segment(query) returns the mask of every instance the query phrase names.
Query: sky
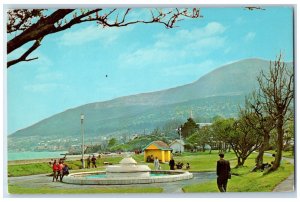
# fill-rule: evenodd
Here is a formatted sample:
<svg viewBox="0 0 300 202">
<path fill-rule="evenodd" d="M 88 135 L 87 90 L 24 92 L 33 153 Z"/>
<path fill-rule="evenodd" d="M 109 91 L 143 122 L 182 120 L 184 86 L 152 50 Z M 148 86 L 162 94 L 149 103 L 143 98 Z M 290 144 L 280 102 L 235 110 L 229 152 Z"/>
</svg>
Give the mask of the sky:
<svg viewBox="0 0 300 202">
<path fill-rule="evenodd" d="M 240 7 L 210 8 L 203 7 L 201 11 L 202 19 L 187 19 L 178 23 L 176 28 L 168 29 L 159 24 L 137 24 L 121 28 L 111 28 L 103 29 L 94 23 L 88 23 L 77 25 L 66 31 L 50 35 L 43 39 L 41 46 L 30 56 L 39 56 L 38 60 L 20 63 L 11 67 L 7 71 L 7 110 L 8 134 L 29 126 L 41 120 L 71 108 L 77 107 L 84 104 L 108 100 L 123 96 L 161 90 L 194 82 L 204 75 L 223 65 L 248 58 L 259 58 L 267 60 L 274 60 L 277 55 L 282 52 L 286 61 L 293 61 L 293 11 L 291 7 L 265 7 L 266 10 L 256 10 L 250 11 Z M 135 9 L 130 17 L 135 18 L 141 18 L 146 16 L 147 9 Z M 8 56 L 8 59 L 15 58 L 18 53 L 23 52 L 26 47 L 22 47 Z"/>
</svg>

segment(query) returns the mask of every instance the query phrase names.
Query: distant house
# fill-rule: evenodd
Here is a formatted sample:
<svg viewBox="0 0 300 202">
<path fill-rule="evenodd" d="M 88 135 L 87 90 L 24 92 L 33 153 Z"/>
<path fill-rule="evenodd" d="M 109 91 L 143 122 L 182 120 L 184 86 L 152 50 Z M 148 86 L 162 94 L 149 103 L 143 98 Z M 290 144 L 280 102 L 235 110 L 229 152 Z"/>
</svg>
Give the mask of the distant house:
<svg viewBox="0 0 300 202">
<path fill-rule="evenodd" d="M 183 140 L 175 140 L 170 144 L 170 148 L 172 148 L 173 152 L 180 152 L 180 153 L 184 152 L 184 146 L 185 144 Z"/>
<path fill-rule="evenodd" d="M 211 123 L 196 123 L 199 127 L 200 128 L 204 127 L 205 126 L 209 126 L 213 124 Z"/>
<path fill-rule="evenodd" d="M 165 143 L 161 141 L 153 141 L 143 149 L 144 151 L 144 158 L 145 162 L 147 162 L 147 158 L 152 158 L 152 161 L 156 156 L 162 162 L 169 162 L 171 158 L 171 153 L 172 149 Z"/>
</svg>

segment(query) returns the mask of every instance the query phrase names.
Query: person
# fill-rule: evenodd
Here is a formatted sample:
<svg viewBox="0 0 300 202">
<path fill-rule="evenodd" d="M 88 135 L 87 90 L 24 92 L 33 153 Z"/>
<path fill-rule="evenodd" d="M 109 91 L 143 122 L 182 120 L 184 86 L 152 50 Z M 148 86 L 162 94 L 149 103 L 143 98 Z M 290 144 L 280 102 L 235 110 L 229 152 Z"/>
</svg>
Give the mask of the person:
<svg viewBox="0 0 300 202">
<path fill-rule="evenodd" d="M 153 162 L 154 162 L 154 158 L 152 154 L 150 157 L 150 161 Z"/>
<path fill-rule="evenodd" d="M 274 161 L 271 161 L 271 165 L 273 165 L 274 164 L 276 155 L 274 154 L 272 154 L 272 157 L 274 157 Z"/>
<path fill-rule="evenodd" d="M 187 163 L 186 168 L 186 170 L 189 170 L 190 169 L 190 165 L 191 164 Z"/>
<path fill-rule="evenodd" d="M 91 160 L 93 165 L 92 166 L 93 168 L 97 168 L 96 163 L 96 158 L 93 154 L 93 156 Z"/>
<path fill-rule="evenodd" d="M 58 176 L 60 179 L 61 182 L 62 180 L 63 172 L 63 168 L 64 166 L 62 161 L 59 161 L 58 168 L 57 176 L 56 177 L 56 181 L 58 181 Z"/>
<path fill-rule="evenodd" d="M 231 178 L 231 173 L 230 175 L 231 168 L 230 170 L 230 165 L 229 161 L 225 160 L 224 158 L 224 154 L 222 153 L 219 154 L 220 160 L 217 161 L 217 182 L 218 188 L 220 191 L 221 192 L 226 192 L 227 184 L 229 178 Z"/>
<path fill-rule="evenodd" d="M 55 178 L 56 180 L 57 182 L 57 177 L 59 169 L 59 166 L 57 161 L 55 159 L 52 166 L 53 174 L 53 183 Z"/>
<path fill-rule="evenodd" d="M 87 168 L 90 168 L 91 160 L 91 156 L 89 156 L 87 160 Z"/>
<path fill-rule="evenodd" d="M 62 175 L 61 180 L 61 182 L 64 176 L 69 174 L 69 168 L 67 164 L 64 164 Z"/>
<path fill-rule="evenodd" d="M 175 165 L 175 162 L 173 158 L 173 156 L 169 162 L 170 170 L 175 170 L 175 167 L 174 169 Z"/>
<path fill-rule="evenodd" d="M 159 170 L 160 166 L 159 162 L 158 157 L 155 157 L 154 164 L 154 168 L 155 170 Z"/>
</svg>

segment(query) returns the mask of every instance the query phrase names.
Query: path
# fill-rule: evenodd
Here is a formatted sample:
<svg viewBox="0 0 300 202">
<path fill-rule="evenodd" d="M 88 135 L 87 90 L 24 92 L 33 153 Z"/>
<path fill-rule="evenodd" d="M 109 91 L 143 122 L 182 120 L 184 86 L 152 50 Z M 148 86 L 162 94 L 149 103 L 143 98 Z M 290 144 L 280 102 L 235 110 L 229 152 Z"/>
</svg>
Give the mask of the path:
<svg viewBox="0 0 300 202">
<path fill-rule="evenodd" d="M 288 178 L 283 181 L 274 188 L 273 192 L 294 192 L 295 190 L 294 186 L 295 182 L 295 178 L 294 177 L 295 173 L 292 173 Z M 294 164 L 294 159 L 290 158 L 283 157 L 282 159 L 287 161 L 293 164 Z"/>
<path fill-rule="evenodd" d="M 76 188 L 85 189 L 97 186 L 98 187 L 107 187 L 107 185 L 81 185 L 69 184 L 58 182 L 52 182 L 52 177 L 50 177 L 44 174 L 39 174 L 41 175 L 36 175 L 16 177 L 10 177 L 8 178 L 9 184 L 16 185 L 29 188 L 44 187 L 59 189 L 69 189 Z M 183 193 L 182 188 L 183 187 L 190 184 L 205 182 L 216 178 L 215 173 L 216 172 L 203 172 L 201 173 L 193 173 L 194 177 L 192 179 L 167 183 L 140 184 L 137 186 L 142 187 L 159 187 L 163 188 L 163 193 Z M 111 187 L 136 187 L 136 185 L 108 185 Z"/>
</svg>

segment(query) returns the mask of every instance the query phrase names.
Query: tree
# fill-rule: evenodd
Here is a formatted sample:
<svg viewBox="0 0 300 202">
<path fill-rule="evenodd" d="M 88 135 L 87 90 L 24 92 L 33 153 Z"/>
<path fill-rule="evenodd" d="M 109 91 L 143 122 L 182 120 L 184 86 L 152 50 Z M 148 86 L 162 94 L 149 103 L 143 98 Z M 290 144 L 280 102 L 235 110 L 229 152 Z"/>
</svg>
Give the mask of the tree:
<svg viewBox="0 0 300 202">
<path fill-rule="evenodd" d="M 232 126 L 234 122 L 234 119 L 232 118 L 227 119 L 218 117 L 220 118 L 215 119 L 215 120 L 211 126 L 211 128 L 212 132 L 211 132 L 213 140 L 212 141 L 218 146 L 219 152 L 226 152 L 227 148 L 228 150 L 229 148 L 228 138 L 232 130 Z"/>
<path fill-rule="evenodd" d="M 11 53 L 25 44 L 31 42 L 30 47 L 19 57 L 7 62 L 7 68 L 20 62 L 38 59 L 38 57 L 34 58 L 28 58 L 30 54 L 40 46 L 43 39 L 48 35 L 63 31 L 70 28 L 75 25 L 87 22 L 96 22 L 101 28 L 118 27 L 122 27 L 138 23 L 150 24 L 155 23 L 163 24 L 167 28 L 172 28 L 176 26 L 176 23 L 184 18 L 200 18 L 200 9 L 193 8 L 191 9 L 149 9 L 149 16 L 146 16 L 145 19 L 129 19 L 133 9 L 118 9 L 116 8 L 112 9 L 101 8 L 97 9 L 59 9 L 55 10 L 39 9 L 16 9 L 8 10 L 7 15 L 8 15 L 7 26 L 8 39 L 7 46 L 7 54 Z"/>
<path fill-rule="evenodd" d="M 181 128 L 181 133 L 182 137 L 186 138 L 197 131 L 199 128 L 195 121 L 191 118 L 188 118 L 187 120 Z"/>
<path fill-rule="evenodd" d="M 114 146 L 114 144 L 115 146 L 117 142 L 116 138 L 111 138 L 108 143 L 108 146 L 109 148 Z"/>
<path fill-rule="evenodd" d="M 250 97 L 246 97 L 245 102 L 245 107 L 244 109 L 240 109 L 240 113 L 244 117 L 244 121 L 247 126 L 252 128 L 262 139 L 262 143 L 259 148 L 258 150 L 258 154 L 256 158 L 256 165 L 259 169 L 263 164 L 263 162 L 264 152 L 269 149 L 270 135 L 271 131 L 275 128 L 275 123 L 273 119 L 264 111 L 262 102 L 256 91 L 254 91 Z"/>
<path fill-rule="evenodd" d="M 258 79 L 260 90 L 258 95 L 263 103 L 264 109 L 268 114 L 274 121 L 276 126 L 276 153 L 275 160 L 272 167 L 270 168 L 270 172 L 277 170 L 280 165 L 281 160 L 282 156 L 283 145 L 284 131 L 284 125 L 288 117 L 289 108 L 294 97 L 294 75 L 293 68 L 288 68 L 287 64 L 282 61 L 282 57 L 281 52 L 274 62 L 270 62 L 269 72 L 267 73 L 261 72 L 261 73 Z"/>
<path fill-rule="evenodd" d="M 253 114 L 241 114 L 239 119 L 235 121 L 234 122 L 231 129 L 228 133 L 228 140 L 227 140 L 238 159 L 238 162 L 237 167 L 239 166 L 243 166 L 245 161 L 249 156 L 252 152 L 259 148 L 261 144 L 261 135 L 257 134 L 255 130 L 247 124 L 246 120 L 248 119 L 247 116 L 253 116 Z"/>
<path fill-rule="evenodd" d="M 202 151 L 205 151 L 205 146 L 206 144 L 210 144 L 211 136 L 211 131 L 210 126 L 205 126 L 201 128 L 196 132 L 187 138 L 187 142 L 191 144 L 192 145 L 198 145 L 202 147 Z"/>
</svg>

